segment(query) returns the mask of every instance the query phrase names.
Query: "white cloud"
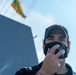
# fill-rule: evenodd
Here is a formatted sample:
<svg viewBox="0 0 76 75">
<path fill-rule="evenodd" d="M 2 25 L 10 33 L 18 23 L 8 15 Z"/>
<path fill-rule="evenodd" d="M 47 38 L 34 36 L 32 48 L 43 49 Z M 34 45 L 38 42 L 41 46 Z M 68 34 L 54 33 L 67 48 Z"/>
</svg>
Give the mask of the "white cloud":
<svg viewBox="0 0 76 75">
<path fill-rule="evenodd" d="M 42 42 L 43 44 L 42 40 L 44 35 L 45 28 L 49 26 L 54 23 L 55 23 L 55 17 L 50 15 L 44 15 L 39 12 L 33 11 L 27 16 L 27 18 L 24 23 L 28 25 L 32 28 L 33 36 L 37 35 L 38 36 L 34 39 L 35 45 L 35 46 L 37 53 L 39 61 L 39 62 L 44 59 L 44 56 L 42 48 Z"/>
<path fill-rule="evenodd" d="M 35 11 L 32 11 L 27 17 L 24 21 L 24 25 L 25 24 L 31 27 L 34 35 L 34 33 L 37 34 L 44 34 L 42 33 L 45 29 L 45 28 L 54 23 L 55 23 L 55 18 L 52 16 L 44 15 L 39 12 Z"/>
</svg>

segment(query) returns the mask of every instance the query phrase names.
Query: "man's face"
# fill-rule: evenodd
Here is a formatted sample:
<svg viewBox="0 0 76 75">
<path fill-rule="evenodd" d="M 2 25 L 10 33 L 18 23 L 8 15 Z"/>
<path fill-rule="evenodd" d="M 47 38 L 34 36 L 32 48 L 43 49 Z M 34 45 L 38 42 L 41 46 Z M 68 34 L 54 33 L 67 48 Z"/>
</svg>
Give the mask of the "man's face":
<svg viewBox="0 0 76 75">
<path fill-rule="evenodd" d="M 64 31 L 59 30 L 56 30 L 52 31 L 52 33 L 50 35 L 45 41 L 46 44 L 49 43 L 57 41 L 58 42 L 65 44 L 67 47 L 68 45 L 68 39 L 66 38 L 64 33 L 62 32 Z"/>
<path fill-rule="evenodd" d="M 69 43 L 69 41 L 62 30 L 55 30 L 51 31 L 51 32 L 47 39 L 45 40 L 44 47 L 45 49 L 46 44 L 56 42 L 57 42 L 64 44 L 67 48 L 68 46 L 67 53 L 68 54 L 70 48 Z M 46 49 L 46 51 L 47 51 L 47 50 Z"/>
</svg>

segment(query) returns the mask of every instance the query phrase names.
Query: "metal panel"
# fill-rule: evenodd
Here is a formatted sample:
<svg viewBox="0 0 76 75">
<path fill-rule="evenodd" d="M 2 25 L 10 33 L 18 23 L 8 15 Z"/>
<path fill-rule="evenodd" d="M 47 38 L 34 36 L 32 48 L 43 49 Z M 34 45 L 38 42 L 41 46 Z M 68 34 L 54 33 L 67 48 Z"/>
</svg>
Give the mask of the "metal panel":
<svg viewBox="0 0 76 75">
<path fill-rule="evenodd" d="M 28 66 L 32 66 L 38 63 L 36 52 L 33 39 L 31 28 L 27 26 L 12 20 L 1 15 L 0 16 L 0 75 L 15 75 L 13 74 L 17 71 L 16 70 L 22 67 Z"/>
</svg>

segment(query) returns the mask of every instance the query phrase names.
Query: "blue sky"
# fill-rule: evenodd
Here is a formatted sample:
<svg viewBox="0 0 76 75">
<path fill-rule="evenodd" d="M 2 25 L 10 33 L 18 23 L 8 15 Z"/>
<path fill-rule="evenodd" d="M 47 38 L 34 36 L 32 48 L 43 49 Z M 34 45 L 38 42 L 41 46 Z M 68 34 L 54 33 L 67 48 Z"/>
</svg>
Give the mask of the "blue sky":
<svg viewBox="0 0 76 75">
<path fill-rule="evenodd" d="M 66 61 L 68 63 L 72 66 L 74 71 L 76 71 L 76 52 L 75 48 L 76 50 L 75 46 L 76 40 L 75 41 L 76 36 L 75 38 L 76 28 L 76 0 L 20 0 L 24 12 L 27 17 L 28 18 L 24 19 L 14 11 L 14 10 L 11 6 L 11 4 L 13 0 L 0 0 L 0 14 L 1 14 L 10 18 L 21 23 L 26 24 L 26 25 L 31 27 L 33 35 L 33 38 L 36 34 L 37 36 L 34 40 L 35 46 L 37 53 L 39 61 L 40 63 L 44 58 L 44 56 L 42 46 L 43 39 L 45 30 L 46 27 L 50 26 L 50 25 L 55 23 L 60 24 L 66 27 L 68 30 L 70 38 L 71 44 L 70 52 L 68 57 Z"/>
</svg>

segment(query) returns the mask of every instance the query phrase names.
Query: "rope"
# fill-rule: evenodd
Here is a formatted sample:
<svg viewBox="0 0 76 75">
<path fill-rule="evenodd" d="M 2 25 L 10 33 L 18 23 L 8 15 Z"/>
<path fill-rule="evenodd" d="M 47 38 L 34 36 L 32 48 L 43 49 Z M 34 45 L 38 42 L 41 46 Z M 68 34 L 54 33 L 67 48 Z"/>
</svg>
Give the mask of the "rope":
<svg viewBox="0 0 76 75">
<path fill-rule="evenodd" d="M 5 7 L 8 1 L 9 0 L 6 0 L 6 1 L 3 6 L 0 12 L 2 12 L 4 7 Z"/>
<path fill-rule="evenodd" d="M 28 15 L 34 6 L 36 4 L 37 0 L 33 0 L 26 12 L 25 14 Z"/>
<path fill-rule="evenodd" d="M 37 1 L 38 0 L 33 0 L 29 7 L 28 8 L 25 14 L 26 15 L 26 19 L 27 17 L 36 3 Z M 25 20 L 25 18 L 23 21 L 24 24 Z M 22 20 L 22 19 L 21 18 L 21 20 Z"/>
</svg>

